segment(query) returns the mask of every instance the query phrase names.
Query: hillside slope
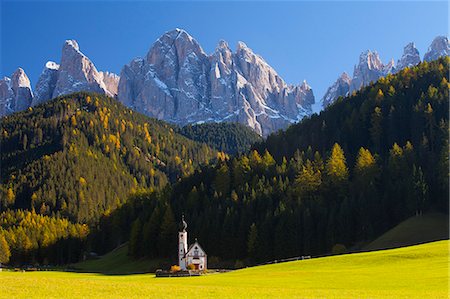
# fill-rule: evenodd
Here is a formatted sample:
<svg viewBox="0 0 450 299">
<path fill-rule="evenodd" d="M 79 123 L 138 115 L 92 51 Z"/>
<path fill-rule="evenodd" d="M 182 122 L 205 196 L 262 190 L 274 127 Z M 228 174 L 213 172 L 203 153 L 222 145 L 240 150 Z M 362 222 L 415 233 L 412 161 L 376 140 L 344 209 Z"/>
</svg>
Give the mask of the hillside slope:
<svg viewBox="0 0 450 299">
<path fill-rule="evenodd" d="M 1 158 L 2 167 L 0 188 L 3 192 L 1 210 L 20 208 L 34 210 L 47 215 L 58 213 L 76 222 L 91 222 L 97 220 L 105 213 L 109 213 L 125 202 L 129 194 L 141 189 L 150 190 L 160 189 L 168 182 L 189 174 L 198 166 L 216 157 L 216 151 L 203 144 L 190 140 L 174 131 L 173 127 L 163 122 L 149 118 L 132 111 L 113 99 L 102 95 L 83 93 L 77 93 L 61 97 L 19 113 L 2 118 L 0 141 L 2 145 Z"/>
<path fill-rule="evenodd" d="M 112 297 L 129 298 L 247 298 L 250 293 L 252 298 L 426 298 L 447 298 L 449 289 L 448 240 L 398 249 L 337 256 L 248 268 L 230 273 L 188 278 L 154 278 L 153 274 L 144 275 L 108 276 L 92 274 L 53 272 L 0 272 L 0 296 L 22 298 L 29 298 L 31 293 L 36 298 L 60 297 L 69 298 L 77 298 L 81 297 L 98 298 Z"/>
<path fill-rule="evenodd" d="M 132 274 L 153 272 L 159 268 L 167 268 L 171 266 L 166 260 L 155 260 L 146 258 L 134 259 L 128 255 L 128 244 L 124 244 L 97 259 L 88 260 L 71 265 L 70 267 L 74 269 L 78 272 L 88 272 L 108 274 Z"/>
<path fill-rule="evenodd" d="M 428 213 L 420 216 L 414 216 L 402 222 L 382 235 L 366 246 L 365 245 L 364 250 L 376 250 L 400 247 L 418 244 L 440 240 L 444 240 L 449 238 L 449 216 L 441 213 Z"/>
<path fill-rule="evenodd" d="M 183 135 L 193 140 L 206 143 L 213 148 L 231 154 L 243 153 L 248 151 L 253 144 L 262 140 L 260 136 L 249 127 L 239 123 L 228 123 L 224 122 L 222 123 L 207 123 L 195 125 L 188 125 L 181 128 L 179 132 Z"/>
</svg>

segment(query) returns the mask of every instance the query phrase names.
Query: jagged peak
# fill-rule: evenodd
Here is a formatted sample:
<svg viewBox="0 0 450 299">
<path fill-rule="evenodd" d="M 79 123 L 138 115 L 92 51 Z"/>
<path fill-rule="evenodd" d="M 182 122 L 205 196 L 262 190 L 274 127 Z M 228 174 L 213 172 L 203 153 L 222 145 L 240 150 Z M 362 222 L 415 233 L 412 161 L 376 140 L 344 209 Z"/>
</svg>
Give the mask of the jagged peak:
<svg viewBox="0 0 450 299">
<path fill-rule="evenodd" d="M 406 46 L 405 44 L 404 51 L 405 52 L 411 52 L 409 51 L 414 50 L 416 49 L 415 44 L 414 42 L 409 42 Z"/>
<path fill-rule="evenodd" d="M 428 47 L 428 51 L 425 53 L 424 58 L 425 61 L 429 61 L 437 59 L 438 57 L 450 55 L 450 46 L 449 41 L 447 36 L 438 36 L 433 39 L 432 44 Z"/>
<path fill-rule="evenodd" d="M 237 51 L 244 50 L 249 50 L 251 51 L 245 43 L 241 41 L 238 41 L 237 46 Z"/>
<path fill-rule="evenodd" d="M 192 42 L 192 41 L 196 42 L 195 40 L 186 30 L 178 28 L 176 28 L 172 30 L 166 32 L 158 38 L 156 42 L 159 42 L 163 43 L 167 40 L 172 41 L 181 38 L 185 38 L 189 41 Z"/>
<path fill-rule="evenodd" d="M 221 39 L 221 41 L 220 39 L 216 48 L 216 50 L 222 49 L 226 49 L 228 50 L 230 49 L 229 45 L 226 40 Z"/>
<path fill-rule="evenodd" d="M 433 40 L 431 45 L 429 49 L 434 45 L 441 44 L 445 44 L 443 45 L 447 44 L 448 46 L 449 42 L 448 37 L 446 36 L 436 36 Z"/>
<path fill-rule="evenodd" d="M 342 79 L 344 81 L 350 81 L 351 79 L 349 75 L 344 71 L 339 77 L 339 79 Z"/>
<path fill-rule="evenodd" d="M 370 69 L 381 69 L 383 66 L 381 60 L 377 51 L 372 51 L 369 49 L 365 51 L 364 51 L 360 54 L 358 67 L 367 67 Z"/>
<path fill-rule="evenodd" d="M 64 48 L 75 49 L 73 50 L 79 51 L 79 46 L 76 40 L 72 39 L 70 40 L 66 40 L 64 44 Z"/>
<path fill-rule="evenodd" d="M 306 80 L 303 80 L 303 81 L 300 87 L 301 90 L 311 90 L 311 86 L 308 84 Z"/>
<path fill-rule="evenodd" d="M 18 87 L 19 86 L 23 86 L 28 87 L 30 86 L 30 81 L 28 77 L 23 69 L 19 67 L 19 69 L 18 67 L 14 73 L 13 73 L 11 78 L 13 82 L 17 82 Z"/>
<path fill-rule="evenodd" d="M 23 69 L 19 67 L 19 68 L 15 69 L 17 70 L 12 74 L 11 79 L 11 88 L 16 92 L 17 92 L 16 89 L 19 88 L 28 88 L 30 91 L 31 93 L 31 85 L 30 81 L 28 77 Z"/>
</svg>

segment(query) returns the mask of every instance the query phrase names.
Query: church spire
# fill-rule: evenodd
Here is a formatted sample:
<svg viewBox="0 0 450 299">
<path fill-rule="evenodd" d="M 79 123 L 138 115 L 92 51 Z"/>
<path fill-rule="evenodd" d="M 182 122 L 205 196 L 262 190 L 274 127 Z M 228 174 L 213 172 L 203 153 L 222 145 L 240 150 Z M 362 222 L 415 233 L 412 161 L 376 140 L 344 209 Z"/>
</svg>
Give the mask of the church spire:
<svg viewBox="0 0 450 299">
<path fill-rule="evenodd" d="M 186 232 L 187 226 L 187 224 L 184 218 L 184 213 L 182 216 L 182 224 L 181 222 L 182 226 L 182 231 L 185 232 Z"/>
</svg>

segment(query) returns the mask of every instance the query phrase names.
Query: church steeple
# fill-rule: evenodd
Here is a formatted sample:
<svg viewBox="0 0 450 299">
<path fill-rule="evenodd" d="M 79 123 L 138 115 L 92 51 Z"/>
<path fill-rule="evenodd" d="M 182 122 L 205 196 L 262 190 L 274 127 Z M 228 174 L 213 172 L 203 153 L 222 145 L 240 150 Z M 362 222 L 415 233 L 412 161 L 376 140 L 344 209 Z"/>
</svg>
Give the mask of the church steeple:
<svg viewBox="0 0 450 299">
<path fill-rule="evenodd" d="M 182 232 L 186 232 L 187 226 L 187 224 L 184 218 L 184 214 L 182 215 L 182 219 L 181 226 Z"/>
<path fill-rule="evenodd" d="M 184 215 L 182 215 L 181 225 L 179 235 L 178 258 L 179 264 L 179 265 L 182 270 L 186 270 L 186 259 L 185 255 L 186 255 L 188 249 L 187 238 L 187 233 L 186 228 L 187 230 L 187 224 L 184 218 Z"/>
</svg>

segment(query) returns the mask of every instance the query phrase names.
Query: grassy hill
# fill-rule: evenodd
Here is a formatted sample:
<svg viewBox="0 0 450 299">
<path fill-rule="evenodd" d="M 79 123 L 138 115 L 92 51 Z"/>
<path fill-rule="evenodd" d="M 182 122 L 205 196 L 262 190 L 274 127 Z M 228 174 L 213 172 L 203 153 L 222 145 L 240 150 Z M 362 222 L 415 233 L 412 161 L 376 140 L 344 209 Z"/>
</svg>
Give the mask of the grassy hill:
<svg viewBox="0 0 450 299">
<path fill-rule="evenodd" d="M 440 241 L 431 243 L 396 249 L 321 258 L 249 268 L 225 274 L 218 274 L 200 277 L 184 278 L 156 278 L 151 274 L 139 275 L 111 276 L 96 274 L 53 272 L 0 272 L 0 297 L 11 298 L 87 297 L 92 298 L 188 298 L 248 298 L 249 293 L 254 298 L 442 298 L 448 297 L 448 251 L 449 241 Z"/>
<path fill-rule="evenodd" d="M 155 269 L 163 267 L 164 260 L 156 260 L 147 258 L 135 259 L 128 257 L 128 245 L 125 244 L 108 253 L 98 259 L 94 259 L 81 262 L 71 265 L 75 270 L 81 272 L 99 273 L 108 274 L 126 274 L 147 273 L 155 270 Z M 171 265 L 165 265 L 165 268 L 169 267 Z"/>
<path fill-rule="evenodd" d="M 412 217 L 402 222 L 366 246 L 363 250 L 376 250 L 406 246 L 439 240 L 449 239 L 449 226 L 448 228 L 449 220 L 448 215 L 440 213 L 429 213 L 424 215 Z"/>
</svg>

